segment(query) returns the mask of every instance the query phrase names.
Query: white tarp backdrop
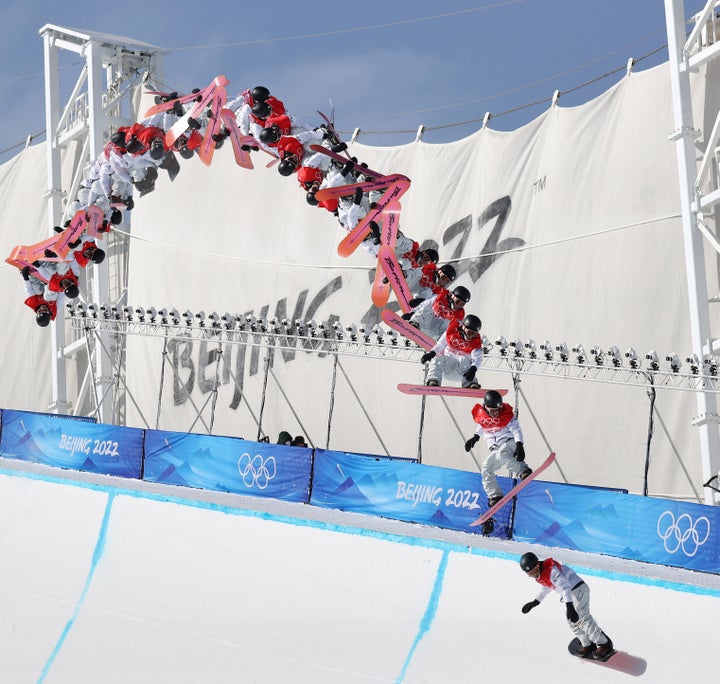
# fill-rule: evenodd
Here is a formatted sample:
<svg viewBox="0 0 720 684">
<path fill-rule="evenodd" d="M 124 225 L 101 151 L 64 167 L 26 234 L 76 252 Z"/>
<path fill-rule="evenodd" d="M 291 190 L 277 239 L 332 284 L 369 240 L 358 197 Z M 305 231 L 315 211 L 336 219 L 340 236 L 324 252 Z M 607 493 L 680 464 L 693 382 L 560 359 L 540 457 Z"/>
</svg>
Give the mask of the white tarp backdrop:
<svg viewBox="0 0 720 684">
<path fill-rule="evenodd" d="M 668 66 L 630 74 L 600 97 L 580 107 L 562 108 L 562 101 L 518 131 L 500 132 L 487 128 L 452 144 L 376 148 L 354 143 L 349 151 L 376 171 L 405 173 L 413 183 L 402 201 L 401 230 L 419 242 L 435 243 L 443 261 L 457 262 L 460 283 L 473 293 L 465 311 L 479 315 L 489 340 L 504 337 L 618 348 L 686 356 L 691 350 L 675 149 L 668 139 L 673 124 Z M 253 172 L 236 167 L 229 144 L 218 150 L 210 168 L 195 158 L 185 161 L 174 183 L 162 174 L 154 192 L 138 200 L 132 218 L 128 301 L 133 305 L 248 314 L 265 317 L 374 324 L 379 316 L 369 297 L 374 262 L 362 248 L 347 260 L 336 255 L 341 230 L 332 214 L 308 205 L 296 180 L 264 166 L 269 157 L 256 152 Z M 218 358 L 215 343 L 172 343 L 164 356 L 162 338 L 129 337 L 126 378 L 134 400 L 127 403 L 127 424 L 154 427 L 160 401 L 160 429 L 205 431 L 209 423 L 195 420 L 200 407 L 206 417 L 216 368 L 223 383 L 214 406 L 212 433 L 257 439 L 256 419 L 262 410 L 262 429 L 274 441 L 281 430 L 304 434 L 317 446 L 337 449 L 408 457 L 417 455 L 421 400 L 398 393 L 396 383 L 423 381 L 419 355 L 407 361 L 342 356 L 337 370 L 330 355 L 275 353 L 263 402 L 265 348 L 226 347 Z M 642 491 L 650 403 L 645 389 L 553 377 L 523 376 L 519 408 L 530 466 L 540 463 L 550 447 L 558 453 L 558 466 L 547 472 L 547 478 Z M 697 428 L 690 426 L 696 405 L 692 393 L 658 388 L 649 480 L 649 493 L 680 498 L 702 496 Z M 4 334 L 1 347 L 14 383 L 1 388 L 3 406 L 46 410 L 49 384 L 47 351 L 22 301 L 22 290 L 15 269 L 3 268 L 9 294 L 1 305 L 13 332 Z M 28 244 L 44 236 L 40 148 L 33 148 L 1 167 L 3 247 L 7 254 L 15 243 Z M 486 451 L 478 444 L 474 458 L 462 446 L 473 431 L 469 399 L 427 400 L 422 445 L 423 463 L 475 471 Z M 694 79 L 694 95 L 700 112 L 718 77 L 702 70 Z M 483 387 L 507 387 L 514 404 L 510 373 L 481 369 L 478 375 Z M 718 290 L 716 263 L 708 260 L 709 291 Z M 12 179 L 23 173 L 21 203 Z M 189 391 L 174 385 L 172 364 Z M 712 121 L 696 123 L 707 136 Z"/>
</svg>

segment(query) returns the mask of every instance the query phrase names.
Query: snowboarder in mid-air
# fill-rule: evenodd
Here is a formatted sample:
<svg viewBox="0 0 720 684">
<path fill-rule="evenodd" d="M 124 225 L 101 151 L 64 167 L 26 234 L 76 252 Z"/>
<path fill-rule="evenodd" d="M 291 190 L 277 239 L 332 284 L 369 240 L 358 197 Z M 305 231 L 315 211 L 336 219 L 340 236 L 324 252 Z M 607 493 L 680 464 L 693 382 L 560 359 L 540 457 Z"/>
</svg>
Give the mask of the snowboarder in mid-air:
<svg viewBox="0 0 720 684">
<path fill-rule="evenodd" d="M 465 444 L 465 450 L 469 452 L 479 440 L 481 436 L 485 437 L 489 450 L 489 454 L 483 463 L 481 469 L 483 487 L 488 498 L 488 507 L 492 507 L 503 498 L 503 491 L 498 482 L 496 473 L 502 466 L 506 467 L 511 476 L 524 479 L 533 472 L 525 462 L 525 454 L 522 429 L 511 405 L 503 401 L 501 394 L 495 390 L 488 390 L 485 394 L 482 404 L 476 404 L 471 411 L 474 420 L 478 425 L 476 432 Z"/>
<path fill-rule="evenodd" d="M 541 561 L 533 552 L 527 552 L 521 556 L 519 563 L 522 570 L 531 578 L 543 586 L 536 598 L 522 606 L 522 613 L 526 614 L 534 608 L 553 590 L 558 593 L 565 604 L 568 624 L 580 643 L 577 656 L 605 660 L 614 653 L 613 643 L 597 624 L 589 610 L 590 589 L 587 584 L 570 568 L 550 558 Z"/>
</svg>

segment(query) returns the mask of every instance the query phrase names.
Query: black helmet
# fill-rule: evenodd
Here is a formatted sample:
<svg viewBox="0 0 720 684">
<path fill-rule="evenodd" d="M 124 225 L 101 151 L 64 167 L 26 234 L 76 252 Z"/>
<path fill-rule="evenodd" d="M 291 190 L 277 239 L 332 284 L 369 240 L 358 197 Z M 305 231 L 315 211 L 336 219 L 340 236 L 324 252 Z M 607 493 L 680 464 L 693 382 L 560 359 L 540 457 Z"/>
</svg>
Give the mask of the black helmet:
<svg viewBox="0 0 720 684">
<path fill-rule="evenodd" d="M 69 299 L 73 299 L 79 296 L 79 289 L 77 284 L 71 282 L 68 286 L 64 288 L 64 293 Z"/>
<path fill-rule="evenodd" d="M 252 111 L 253 115 L 260 119 L 266 119 L 272 112 L 271 105 L 264 101 L 260 101 L 255 103 L 252 107 Z"/>
<path fill-rule="evenodd" d="M 268 88 L 264 86 L 257 86 L 252 89 L 251 94 L 252 99 L 255 103 L 260 102 L 264 102 L 270 96 L 270 92 Z"/>
<path fill-rule="evenodd" d="M 436 270 L 441 272 L 451 281 L 455 279 L 456 275 L 456 271 L 454 267 L 450 264 L 445 264 Z"/>
<path fill-rule="evenodd" d="M 539 561 L 538 557 L 532 552 L 527 552 L 520 557 L 519 563 L 521 568 L 524 572 L 528 572 L 536 567 Z"/>
<path fill-rule="evenodd" d="M 289 176 L 296 171 L 297 167 L 297 163 L 292 159 L 286 158 L 281 161 L 278 165 L 278 171 L 281 175 L 285 176 Z"/>
<path fill-rule="evenodd" d="M 320 204 L 319 203 L 315 196 L 315 193 L 311 192 L 307 192 L 306 195 L 306 201 L 309 205 L 313 206 L 317 206 Z"/>
<path fill-rule="evenodd" d="M 481 328 L 481 321 L 476 315 L 470 314 L 464 317 L 462 322 L 465 327 L 475 332 L 479 332 Z"/>
<path fill-rule="evenodd" d="M 272 125 L 264 128 L 260 131 L 259 136 L 259 140 L 264 143 L 267 144 L 275 143 L 282 137 L 282 133 L 280 129 L 276 124 L 272 124 Z"/>
<path fill-rule="evenodd" d="M 99 248 L 95 248 L 92 256 L 92 260 L 94 264 L 99 264 L 103 262 L 106 256 L 105 251 Z"/>
<path fill-rule="evenodd" d="M 488 390 L 484 396 L 484 406 L 487 408 L 491 408 L 495 409 L 501 407 L 503 403 L 502 397 L 498 391 L 494 390 Z"/>
<path fill-rule="evenodd" d="M 438 251 L 432 248 L 426 248 L 428 249 L 421 250 L 420 253 L 426 256 L 431 262 L 436 263 L 439 261 L 439 256 Z"/>
<path fill-rule="evenodd" d="M 457 286 L 452 292 L 452 294 L 459 298 L 465 303 L 469 302 L 471 296 L 469 291 L 466 287 L 462 286 Z"/>
<path fill-rule="evenodd" d="M 51 320 L 51 314 L 47 307 L 43 307 L 42 306 L 43 310 L 38 309 L 36 312 L 36 322 L 38 326 L 42 327 L 46 327 L 50 324 Z"/>
</svg>

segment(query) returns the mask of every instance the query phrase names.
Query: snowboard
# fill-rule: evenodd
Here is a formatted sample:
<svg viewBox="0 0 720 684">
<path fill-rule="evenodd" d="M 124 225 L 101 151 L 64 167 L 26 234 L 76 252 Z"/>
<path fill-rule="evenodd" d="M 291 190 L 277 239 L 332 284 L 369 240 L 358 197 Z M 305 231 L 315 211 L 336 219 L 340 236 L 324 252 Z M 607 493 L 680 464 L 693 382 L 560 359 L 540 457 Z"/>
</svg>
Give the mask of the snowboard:
<svg viewBox="0 0 720 684">
<path fill-rule="evenodd" d="M 315 152 L 319 152 L 328 156 L 334 160 L 343 164 L 347 162 L 348 158 L 334 152 L 328 148 L 318 144 L 310 144 L 310 149 Z M 357 165 L 362 168 L 363 175 L 370 176 L 374 178 L 379 178 L 385 175 L 361 165 Z"/>
<path fill-rule="evenodd" d="M 225 89 L 229 82 L 224 76 L 221 75 L 216 77 L 210 85 L 199 92 L 189 108 L 182 117 L 180 117 L 166 133 L 165 141 L 166 147 L 172 147 L 177 139 L 189 129 L 189 118 L 197 119 L 213 99 L 214 93 L 217 88 Z"/>
<path fill-rule="evenodd" d="M 250 136 L 242 136 L 238 128 L 235 115 L 230 109 L 223 108 L 220 113 L 223 124 L 232 144 L 235 160 L 237 165 L 247 169 L 252 169 L 254 168 L 249 151 L 243 150 L 243 145 L 257 145 L 255 139 Z"/>
<path fill-rule="evenodd" d="M 391 175 L 380 176 L 367 181 L 339 186 L 322 188 L 318 190 L 315 196 L 318 201 L 325 201 L 331 199 L 338 199 L 345 196 L 352 196 L 359 187 L 365 193 L 386 188 L 393 183 L 404 182 L 410 183 L 410 179 L 401 174 L 389 174 Z"/>
<path fill-rule="evenodd" d="M 458 387 L 432 386 L 400 383 L 397 388 L 405 394 L 418 395 L 458 396 L 460 397 L 483 398 L 487 390 L 483 389 L 475 389 Z M 495 390 L 502 396 L 506 396 L 507 390 Z"/>
<path fill-rule="evenodd" d="M 556 457 L 555 452 L 552 452 L 541 465 L 534 470 L 531 474 L 524 479 L 519 481 L 517 485 L 510 490 L 505 496 L 469 525 L 471 527 L 482 525 L 491 521 L 493 515 L 503 507 L 521 491 L 526 486 L 553 463 Z M 485 525 L 483 530 L 485 534 Z"/>
<path fill-rule="evenodd" d="M 381 313 L 381 318 L 384 323 L 427 351 L 431 350 L 435 343 L 433 339 L 421 331 L 390 309 L 383 309 Z"/>
<path fill-rule="evenodd" d="M 396 243 L 399 215 L 401 207 L 399 202 L 391 202 L 384 211 L 380 230 L 380 238 L 381 246 L 379 252 L 383 247 L 392 248 Z M 375 306 L 382 309 L 388 302 L 391 287 L 389 279 L 387 277 L 378 253 L 378 259 L 376 265 L 376 271 L 371 294 L 371 298 Z"/>
<path fill-rule="evenodd" d="M 647 666 L 647 662 L 641 658 L 622 651 L 614 650 L 602 659 L 594 657 L 584 657 L 577 654 L 581 646 L 580 640 L 575 637 L 568 646 L 568 651 L 580 660 L 584 662 L 592 663 L 633 676 L 640 676 L 645 673 Z"/>
<path fill-rule="evenodd" d="M 377 219 L 392 202 L 396 201 L 409 189 L 410 181 L 399 181 L 390 185 L 382 196 L 375 204 L 375 208 L 371 209 L 363 218 L 343 239 L 338 246 L 338 254 L 343 257 L 347 257 L 351 255 L 363 241 L 367 236 L 370 231 L 369 223 Z"/>
<path fill-rule="evenodd" d="M 317 110 L 319 115 L 321 116 L 325 123 L 328 131 L 332 139 L 333 145 L 338 144 L 342 142 L 335 128 L 333 120 L 334 118 L 334 114 L 331 110 L 331 117 L 326 116 L 323 112 Z M 350 155 L 346 150 L 347 159 L 350 159 Z"/>
<path fill-rule="evenodd" d="M 207 124 L 203 139 L 197 151 L 199 157 L 206 166 L 210 166 L 216 147 L 216 143 L 214 136 L 221 133 L 223 122 L 221 114 L 227 99 L 227 92 L 225 87 L 219 86 L 213 92 L 209 105 L 207 116 Z"/>
<path fill-rule="evenodd" d="M 384 244 L 381 244 L 378 256 L 378 263 L 384 272 L 401 308 L 404 313 L 409 313 L 413 308 L 409 303 L 412 298 L 412 296 L 397 258 L 392 248 Z"/>
<path fill-rule="evenodd" d="M 68 244 L 79 239 L 86 232 L 89 237 L 97 237 L 104 217 L 102 209 L 95 205 L 91 205 L 86 209 L 77 211 L 71 220 L 70 224 L 60 233 L 30 246 L 19 245 L 13 249 L 6 262 L 21 269 L 26 265 L 30 265 L 35 261 L 63 261 L 72 249 Z M 49 258 L 45 256 L 45 249 L 49 249 L 56 253 L 57 257 Z"/>
</svg>

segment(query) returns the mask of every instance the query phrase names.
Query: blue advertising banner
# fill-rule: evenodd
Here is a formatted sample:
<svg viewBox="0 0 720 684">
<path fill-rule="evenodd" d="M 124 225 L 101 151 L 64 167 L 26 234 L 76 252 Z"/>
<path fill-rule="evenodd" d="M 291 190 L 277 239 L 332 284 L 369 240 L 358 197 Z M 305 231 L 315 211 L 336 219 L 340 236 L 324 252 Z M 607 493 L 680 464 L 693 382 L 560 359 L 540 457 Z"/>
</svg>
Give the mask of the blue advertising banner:
<svg viewBox="0 0 720 684">
<path fill-rule="evenodd" d="M 480 527 L 469 528 L 469 524 L 488 509 L 480 474 L 418 464 L 417 462 L 316 449 L 311 504 L 323 507 L 382 516 L 387 518 L 476 533 L 480 533 Z M 511 506 L 507 506 L 497 514 L 493 536 L 509 537 L 508 526 Z M 498 478 L 506 492 L 512 482 L 507 478 Z"/>
<path fill-rule="evenodd" d="M 145 438 L 145 462 L 143 479 L 148 481 L 218 491 L 273 498 L 289 501 L 308 503 L 312 465 L 312 448 L 274 445 L 237 438 L 164 431 L 147 430 Z"/>
<path fill-rule="evenodd" d="M 640 561 L 716 573 L 720 572 L 720 508 L 665 499 L 657 499 L 585 487 L 552 483 L 532 482 L 518 497 L 513 534 L 515 540 L 605 554 Z"/>
<path fill-rule="evenodd" d="M 0 437 L 0 456 L 53 466 L 122 477 L 139 478 L 142 465 L 143 429 L 114 426 L 64 416 L 17 411 L 5 409 L 2 415 L 2 433 Z"/>
</svg>

